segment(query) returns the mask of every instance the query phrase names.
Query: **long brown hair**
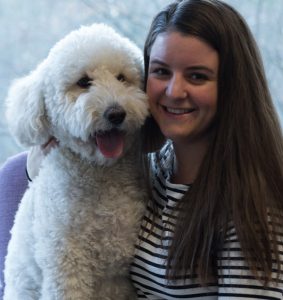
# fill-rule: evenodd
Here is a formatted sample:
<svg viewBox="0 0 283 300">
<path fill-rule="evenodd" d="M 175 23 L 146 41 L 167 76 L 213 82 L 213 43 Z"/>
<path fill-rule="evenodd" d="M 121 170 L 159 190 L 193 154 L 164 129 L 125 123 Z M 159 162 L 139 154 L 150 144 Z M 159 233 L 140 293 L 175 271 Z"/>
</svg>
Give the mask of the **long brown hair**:
<svg viewBox="0 0 283 300">
<path fill-rule="evenodd" d="M 195 181 L 181 203 L 180 213 L 168 259 L 167 275 L 173 277 L 183 271 L 188 271 L 193 275 L 196 271 L 204 283 L 215 275 L 217 256 L 224 242 L 229 224 L 234 226 L 246 261 L 255 276 L 266 283 L 270 281 L 274 265 L 279 275 L 281 269 L 278 246 L 278 240 L 283 228 L 283 146 L 281 129 L 268 88 L 260 55 L 252 34 L 242 17 L 232 7 L 218 0 L 185 0 L 174 2 L 158 14 L 153 21 L 144 48 L 144 54 L 146 83 L 151 48 L 156 38 L 161 32 L 176 31 L 186 35 L 196 36 L 212 46 L 219 53 L 218 104 L 213 138 Z M 154 120 L 149 119 L 150 126 L 154 126 L 154 132 L 145 125 L 145 145 L 156 145 L 155 140 L 162 141 L 163 137 Z"/>
</svg>

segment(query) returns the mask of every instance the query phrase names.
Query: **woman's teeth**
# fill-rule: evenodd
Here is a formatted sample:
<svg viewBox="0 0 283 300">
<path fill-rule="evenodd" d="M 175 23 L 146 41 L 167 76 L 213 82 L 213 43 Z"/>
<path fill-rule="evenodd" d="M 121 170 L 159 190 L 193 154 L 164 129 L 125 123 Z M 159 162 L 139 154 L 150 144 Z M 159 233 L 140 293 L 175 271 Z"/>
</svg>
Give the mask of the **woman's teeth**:
<svg viewBox="0 0 283 300">
<path fill-rule="evenodd" d="M 167 112 L 174 114 L 184 114 L 192 112 L 195 109 L 189 108 L 191 109 L 180 109 L 174 108 L 164 107 Z"/>
</svg>

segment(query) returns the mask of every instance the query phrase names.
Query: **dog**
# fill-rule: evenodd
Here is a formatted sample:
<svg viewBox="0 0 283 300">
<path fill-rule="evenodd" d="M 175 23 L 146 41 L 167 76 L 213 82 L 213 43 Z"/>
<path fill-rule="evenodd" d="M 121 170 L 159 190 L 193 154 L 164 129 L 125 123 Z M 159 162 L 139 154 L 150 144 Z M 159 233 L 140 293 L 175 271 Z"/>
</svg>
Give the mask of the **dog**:
<svg viewBox="0 0 283 300">
<path fill-rule="evenodd" d="M 53 47 L 45 60 L 41 63 L 28 75 L 13 82 L 9 90 L 6 102 L 6 116 L 12 133 L 20 144 L 26 147 L 45 144 L 52 136 L 59 140 L 59 145 L 51 150 L 43 161 L 38 174 L 30 184 L 22 199 L 14 221 L 4 271 L 6 285 L 3 300 L 24 300 L 39 299 L 43 300 L 126 299 L 137 299 L 129 277 L 129 269 L 133 256 L 141 220 L 145 210 L 146 191 L 141 164 L 141 129 L 148 115 L 147 97 L 143 91 L 143 61 L 140 49 L 130 41 L 105 24 L 94 24 L 90 26 L 84 26 L 70 33 Z"/>
</svg>

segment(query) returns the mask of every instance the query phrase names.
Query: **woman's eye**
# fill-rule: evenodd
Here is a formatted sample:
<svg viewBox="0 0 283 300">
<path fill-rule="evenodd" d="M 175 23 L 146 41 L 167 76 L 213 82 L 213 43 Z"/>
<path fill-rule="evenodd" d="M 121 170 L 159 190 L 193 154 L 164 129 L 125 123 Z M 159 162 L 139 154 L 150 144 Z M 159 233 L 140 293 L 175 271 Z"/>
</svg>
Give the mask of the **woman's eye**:
<svg viewBox="0 0 283 300">
<path fill-rule="evenodd" d="M 126 80 L 126 78 L 123 74 L 119 73 L 121 74 L 117 75 L 117 77 L 116 77 L 118 81 L 125 82 Z"/>
<path fill-rule="evenodd" d="M 150 72 L 152 73 L 159 76 L 164 76 L 169 74 L 169 71 L 167 69 L 161 68 L 158 68 L 154 69 Z"/>
<path fill-rule="evenodd" d="M 188 75 L 189 80 L 194 82 L 201 83 L 202 83 L 208 80 L 208 76 L 204 74 L 200 73 L 193 73 Z"/>
<path fill-rule="evenodd" d="M 91 84 L 92 79 L 87 76 L 85 76 L 81 78 L 77 81 L 76 85 L 77 84 L 79 87 L 84 88 L 88 88 Z"/>
</svg>

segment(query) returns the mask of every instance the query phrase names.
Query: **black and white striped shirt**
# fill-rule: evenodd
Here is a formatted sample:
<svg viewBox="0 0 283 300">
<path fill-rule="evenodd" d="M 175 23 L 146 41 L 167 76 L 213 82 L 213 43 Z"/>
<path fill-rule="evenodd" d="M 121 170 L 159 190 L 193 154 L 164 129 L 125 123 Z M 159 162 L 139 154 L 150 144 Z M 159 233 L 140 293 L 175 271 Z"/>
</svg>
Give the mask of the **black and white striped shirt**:
<svg viewBox="0 0 283 300">
<path fill-rule="evenodd" d="M 161 164 L 157 165 L 155 154 L 151 158 L 151 164 L 153 180 L 153 194 L 158 208 L 157 215 L 153 223 L 153 211 L 149 206 L 142 223 L 142 229 L 136 247 L 136 251 L 134 261 L 131 267 L 131 278 L 137 291 L 138 299 L 203 299 L 207 300 L 218 299 L 224 300 L 255 299 L 277 300 L 283 298 L 282 294 L 283 290 L 283 279 L 277 286 L 271 284 L 267 287 L 253 277 L 243 258 L 240 246 L 234 228 L 230 228 L 222 251 L 218 258 L 218 282 L 205 286 L 201 286 L 197 279 L 193 280 L 189 276 L 184 280 L 169 282 L 165 279 L 168 250 L 172 237 L 176 215 L 174 208 L 177 202 L 181 200 L 184 194 L 188 189 L 189 185 L 174 184 L 170 183 L 170 175 L 172 167 L 173 151 L 171 143 L 167 143 L 161 152 Z M 275 270 L 273 276 L 276 277 Z M 151 232 L 151 234 L 145 234 Z"/>
</svg>

